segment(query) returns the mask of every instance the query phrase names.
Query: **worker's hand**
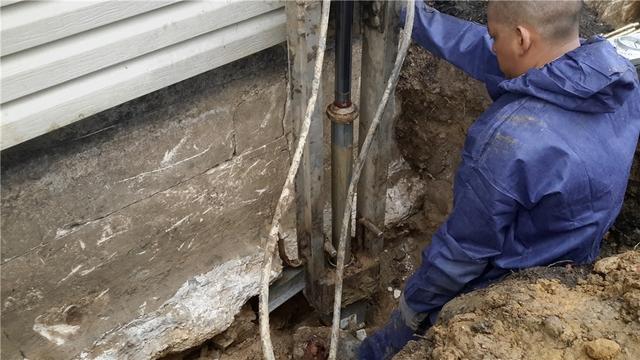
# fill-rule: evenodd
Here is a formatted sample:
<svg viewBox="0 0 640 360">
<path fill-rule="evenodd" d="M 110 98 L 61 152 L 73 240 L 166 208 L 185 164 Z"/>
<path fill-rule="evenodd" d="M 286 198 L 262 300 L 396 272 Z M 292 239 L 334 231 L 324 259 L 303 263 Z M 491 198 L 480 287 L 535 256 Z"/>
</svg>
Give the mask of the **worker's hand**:
<svg viewBox="0 0 640 360">
<path fill-rule="evenodd" d="M 389 359 L 398 352 L 411 340 L 418 339 L 414 335 L 414 330 L 409 327 L 405 324 L 400 311 L 394 309 L 388 322 L 380 329 L 370 336 L 365 338 L 359 347 L 358 354 L 358 359 L 371 359 L 375 360 L 380 359 Z"/>
<path fill-rule="evenodd" d="M 386 325 L 371 336 L 367 337 L 361 344 L 358 350 L 360 359 L 387 359 L 399 351 L 408 341 L 418 339 L 414 334 L 423 335 L 431 324 L 427 313 L 419 314 L 414 311 L 407 305 L 403 295 L 401 298 L 399 309 L 393 311 L 389 320 Z"/>
</svg>

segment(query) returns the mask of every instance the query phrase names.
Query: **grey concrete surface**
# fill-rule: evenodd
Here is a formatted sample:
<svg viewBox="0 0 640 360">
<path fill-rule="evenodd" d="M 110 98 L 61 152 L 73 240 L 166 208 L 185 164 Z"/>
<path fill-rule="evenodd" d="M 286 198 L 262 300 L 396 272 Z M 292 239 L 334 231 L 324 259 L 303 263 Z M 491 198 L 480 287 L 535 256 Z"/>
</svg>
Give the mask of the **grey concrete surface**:
<svg viewBox="0 0 640 360">
<path fill-rule="evenodd" d="M 261 239 L 265 236 L 289 163 L 292 144 L 292 119 L 283 119 L 286 93 L 286 53 L 281 45 L 132 101 L 1 152 L 1 281 L 2 359 L 150 359 L 196 346 L 226 329 L 245 302 L 258 293 Z M 387 207 L 397 205 L 388 224 L 410 216 L 421 188 L 405 184 L 400 177 L 391 179 Z M 330 50 L 325 60 L 324 108 L 333 98 L 333 58 Z M 284 223 L 285 252 L 296 252 L 295 221 L 291 212 Z M 354 75 L 359 72 L 360 43 L 355 42 Z M 325 137 L 325 174 L 330 174 L 328 137 Z M 354 78 L 353 99 L 359 99 L 359 82 Z M 330 194 L 330 181 L 324 181 L 324 194 Z M 279 274 L 281 264 L 277 262 L 272 276 Z M 402 194 L 405 188 L 417 193 Z"/>
<path fill-rule="evenodd" d="M 83 358 L 152 358 L 195 345 L 225 329 L 246 300 L 257 293 L 261 239 L 265 233 L 289 163 L 289 150 L 282 116 L 284 111 L 286 55 L 279 46 L 107 111 L 2 153 L 2 257 L 1 261 L 2 359 L 68 359 L 84 353 Z"/>
</svg>

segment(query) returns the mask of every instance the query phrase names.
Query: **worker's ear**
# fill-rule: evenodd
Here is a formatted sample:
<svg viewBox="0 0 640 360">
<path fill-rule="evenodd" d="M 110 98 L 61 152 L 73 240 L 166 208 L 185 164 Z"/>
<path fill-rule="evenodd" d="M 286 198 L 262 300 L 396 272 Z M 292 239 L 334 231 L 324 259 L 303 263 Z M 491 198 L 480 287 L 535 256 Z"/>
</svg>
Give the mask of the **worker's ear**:
<svg viewBox="0 0 640 360">
<path fill-rule="evenodd" d="M 526 54 L 531 47 L 532 43 L 532 34 L 530 30 L 523 26 L 520 25 L 516 27 L 516 32 L 517 34 L 519 55 L 522 56 Z"/>
</svg>

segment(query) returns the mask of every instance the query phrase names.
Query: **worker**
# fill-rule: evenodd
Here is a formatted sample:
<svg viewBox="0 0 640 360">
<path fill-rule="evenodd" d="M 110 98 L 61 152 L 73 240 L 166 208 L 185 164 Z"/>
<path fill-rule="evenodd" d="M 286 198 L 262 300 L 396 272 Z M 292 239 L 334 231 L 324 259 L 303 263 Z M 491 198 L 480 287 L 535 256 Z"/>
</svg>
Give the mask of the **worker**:
<svg viewBox="0 0 640 360">
<path fill-rule="evenodd" d="M 448 61 L 485 85 L 493 102 L 469 129 L 454 183 L 453 211 L 433 236 L 431 244 L 423 250 L 421 266 L 406 282 L 398 310 L 393 312 L 387 325 L 364 340 L 359 349 L 360 359 L 388 359 L 418 334 L 434 324 L 443 305 L 457 295 L 486 286 L 517 270 L 567 261 L 577 264 L 592 263 L 598 255 L 602 238 L 614 222 L 621 208 L 640 129 L 640 92 L 636 69 L 603 38 L 579 39 L 579 23 L 582 1 L 489 1 L 487 27 L 440 13 L 418 0 L 413 31 L 414 41 L 435 55 Z"/>
</svg>

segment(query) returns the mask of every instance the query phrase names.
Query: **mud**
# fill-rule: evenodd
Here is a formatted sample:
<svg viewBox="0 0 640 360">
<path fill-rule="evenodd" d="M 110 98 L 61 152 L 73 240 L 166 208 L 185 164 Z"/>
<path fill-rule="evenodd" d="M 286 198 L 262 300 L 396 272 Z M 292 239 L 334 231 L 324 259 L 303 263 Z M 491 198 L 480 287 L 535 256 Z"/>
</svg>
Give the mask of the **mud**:
<svg viewBox="0 0 640 360">
<path fill-rule="evenodd" d="M 430 329 L 422 340 L 408 344 L 394 359 L 559 359 L 640 359 L 640 252 L 632 251 L 616 256 L 602 259 L 595 264 L 593 270 L 567 267 L 550 270 L 546 268 L 527 270 L 489 288 L 458 297 L 445 306 L 436 325 Z"/>
</svg>

